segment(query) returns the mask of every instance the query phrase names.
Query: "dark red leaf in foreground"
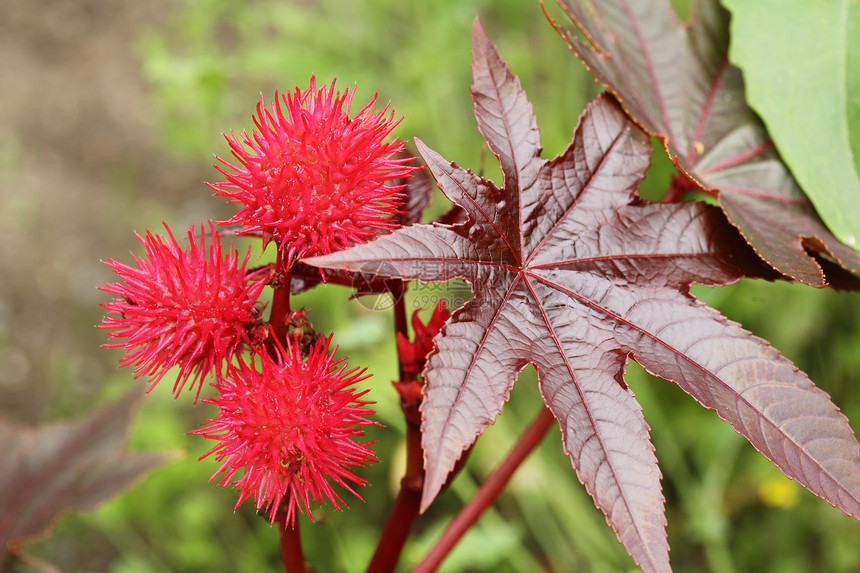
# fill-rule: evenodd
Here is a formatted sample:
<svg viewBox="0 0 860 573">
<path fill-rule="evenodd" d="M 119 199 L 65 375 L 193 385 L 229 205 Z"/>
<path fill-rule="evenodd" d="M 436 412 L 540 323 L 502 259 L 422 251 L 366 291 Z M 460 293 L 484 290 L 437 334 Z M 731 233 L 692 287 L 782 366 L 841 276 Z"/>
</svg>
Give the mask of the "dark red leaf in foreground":
<svg viewBox="0 0 860 573">
<path fill-rule="evenodd" d="M 531 106 L 518 82 L 477 23 L 474 32 L 473 96 L 478 127 L 501 162 L 505 184 L 503 189 L 446 160 L 419 142 L 419 150 L 444 193 L 469 214 L 466 224 L 411 226 L 347 251 L 308 260 L 310 264 L 350 269 L 379 269 L 380 274 L 424 281 L 446 281 L 460 276 L 469 282 L 476 297 L 455 312 L 437 338 L 427 366 L 422 430 L 427 472 L 422 507 L 430 505 L 457 460 L 500 412 L 518 373 L 530 362 L 536 366 L 544 400 L 560 423 L 564 445 L 580 478 L 625 547 L 645 571 L 670 570 L 659 471 L 641 408 L 622 379 L 626 362 L 631 355 L 650 372 L 677 383 L 703 405 L 716 411 L 786 473 L 853 516 L 860 516 L 860 448 L 847 421 L 824 393 L 765 341 L 755 337 L 688 294 L 691 282 L 720 286 L 750 275 L 771 278 L 777 275 L 752 252 L 718 209 L 700 202 L 651 204 L 638 199 L 635 191 L 649 163 L 649 138 L 604 94 L 584 112 L 569 148 L 550 162 L 541 158 L 538 130 Z"/>
<path fill-rule="evenodd" d="M 74 509 L 92 508 L 117 494 L 137 481 L 150 470 L 172 458 L 169 454 L 153 452 L 126 453 L 127 427 L 139 395 L 135 390 L 116 402 L 83 418 L 70 422 L 61 422 L 34 428 L 26 428 L 0 419 L 0 449 L 3 453 L 3 462 L 0 466 L 0 569 L 11 551 L 18 553 L 22 544 L 45 533 L 60 516 Z"/>
<path fill-rule="evenodd" d="M 845 269 L 860 273 L 860 254 L 839 242 L 825 227 L 779 157 L 759 119 L 745 103 L 741 71 L 728 63 L 728 13 L 714 0 L 696 1 L 689 25 L 679 22 L 667 0 L 609 0 L 597 2 L 563 0 L 572 19 L 585 35 L 584 40 L 554 24 L 569 45 L 599 81 L 613 91 L 629 114 L 647 131 L 662 138 L 668 152 L 680 168 L 705 189 L 717 190 L 723 211 L 761 257 L 781 273 L 816 287 L 827 284 L 821 268 L 805 249 L 824 254 L 840 262 Z"/>
</svg>

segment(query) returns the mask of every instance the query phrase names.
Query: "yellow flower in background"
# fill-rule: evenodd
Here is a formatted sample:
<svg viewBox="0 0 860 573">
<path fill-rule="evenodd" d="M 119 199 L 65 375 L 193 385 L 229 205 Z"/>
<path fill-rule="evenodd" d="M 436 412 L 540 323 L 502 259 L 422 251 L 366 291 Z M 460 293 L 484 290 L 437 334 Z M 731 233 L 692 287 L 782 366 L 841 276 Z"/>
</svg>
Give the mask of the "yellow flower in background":
<svg viewBox="0 0 860 573">
<path fill-rule="evenodd" d="M 797 506 L 798 500 L 798 484 L 782 476 L 777 476 L 766 480 L 759 485 L 758 490 L 758 494 L 761 500 L 765 505 L 787 509 Z"/>
</svg>

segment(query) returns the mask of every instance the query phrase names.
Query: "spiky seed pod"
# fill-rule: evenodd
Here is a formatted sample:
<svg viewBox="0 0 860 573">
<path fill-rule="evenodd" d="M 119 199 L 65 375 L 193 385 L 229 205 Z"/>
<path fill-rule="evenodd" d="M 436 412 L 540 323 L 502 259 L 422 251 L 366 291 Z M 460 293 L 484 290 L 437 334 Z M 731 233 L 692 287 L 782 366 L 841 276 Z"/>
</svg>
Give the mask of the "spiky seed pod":
<svg viewBox="0 0 860 573">
<path fill-rule="evenodd" d="M 254 121 L 256 128 L 252 134 L 225 135 L 238 166 L 218 157 L 222 165 L 215 166 L 227 179 L 211 186 L 215 193 L 243 206 L 232 218 L 219 224 L 240 226 L 239 233 L 262 235 L 265 243 L 273 239 L 289 261 L 298 258 L 326 254 L 363 242 L 397 225 L 393 217 L 399 205 L 403 186 L 386 186 L 386 180 L 407 177 L 417 168 L 404 165 L 412 158 L 397 158 L 396 154 L 404 148 L 404 142 L 384 141 L 399 123 L 387 106 L 378 113 L 372 111 L 377 96 L 350 118 L 349 111 L 355 88 L 342 93 L 335 91 L 335 83 L 317 88 L 313 77 L 309 89 L 275 97 L 272 107 L 268 110 L 262 97 Z"/>
<path fill-rule="evenodd" d="M 240 359 L 229 367 L 216 386 L 219 393 L 217 398 L 205 400 L 219 408 L 219 414 L 193 433 L 219 442 L 203 458 L 213 455 L 221 464 L 211 479 L 223 474 L 218 483 L 226 487 L 241 469 L 243 474 L 232 483 L 240 492 L 236 507 L 252 498 L 258 510 L 266 509 L 273 523 L 283 502 L 287 524 L 293 524 L 297 513 L 308 513 L 311 498 L 318 503 L 330 502 L 336 510 L 346 504 L 333 487 L 332 482 L 362 499 L 351 485 L 364 485 L 367 481 L 353 473 L 352 469 L 377 460 L 369 446 L 374 442 L 360 443 L 353 439 L 364 435 L 359 426 L 377 423 L 367 418 L 375 413 L 362 398 L 368 390 L 358 391 L 352 386 L 370 377 L 357 368 L 348 371 L 344 359 L 334 360 L 335 349 L 329 352 L 331 337 L 319 341 L 311 346 L 307 358 L 303 359 L 298 344 L 289 337 L 285 348 L 276 344 L 276 358 L 263 351 L 256 353 L 250 362 Z"/>
<path fill-rule="evenodd" d="M 173 366 L 179 366 L 179 373 L 172 392 L 178 397 L 188 379 L 199 394 L 204 378 L 219 369 L 224 361 L 229 361 L 240 347 L 251 345 L 260 322 L 259 312 L 255 305 L 265 284 L 262 278 L 267 269 L 249 272 L 247 266 L 250 250 L 240 264 L 238 254 L 232 246 L 223 254 L 219 235 L 210 221 L 208 249 L 205 229 L 201 224 L 198 241 L 193 226 L 188 233 L 190 244 L 188 250 L 181 247 L 166 224 L 167 238 L 147 231 L 146 238 L 136 235 L 146 248 L 143 258 L 132 255 L 135 264 L 131 266 L 112 260 L 105 262 L 123 281 L 105 284 L 100 290 L 118 296 L 114 301 L 100 305 L 108 311 L 99 328 L 108 329 L 111 340 L 125 340 L 104 344 L 108 347 L 123 347 L 127 353 L 120 361 L 120 366 L 134 365 L 135 377 L 149 376 L 152 380 L 151 390 Z"/>
</svg>

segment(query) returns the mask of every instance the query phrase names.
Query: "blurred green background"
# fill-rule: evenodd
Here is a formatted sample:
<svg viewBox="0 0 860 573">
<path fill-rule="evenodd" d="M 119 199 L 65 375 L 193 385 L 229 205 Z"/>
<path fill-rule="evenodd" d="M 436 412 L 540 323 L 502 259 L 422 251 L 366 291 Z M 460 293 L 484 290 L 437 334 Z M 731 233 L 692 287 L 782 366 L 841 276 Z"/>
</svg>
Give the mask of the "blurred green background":
<svg viewBox="0 0 860 573">
<path fill-rule="evenodd" d="M 105 296 L 95 288 L 111 277 L 99 259 L 130 260 L 129 251 L 140 252 L 132 234 L 167 222 L 177 233 L 207 219 L 228 219 L 234 210 L 203 183 L 220 180 L 211 163 L 229 152 L 221 133 L 252 128 L 250 117 L 261 95 L 270 101 L 275 90 L 305 89 L 312 73 L 325 84 L 336 77 L 341 90 L 358 85 L 357 104 L 377 93 L 405 118 L 396 132 L 401 139 L 416 136 L 451 160 L 496 178 L 498 171 L 475 127 L 469 96 L 471 25 L 477 15 L 527 91 L 535 109 L 547 158 L 563 150 L 583 108 L 599 88 L 544 19 L 537 0 L 437 0 L 430 2 L 312 0 L 154 0 L 144 3 L 74 0 L 5 0 L 0 13 L 0 300 L 0 411 L 19 421 L 33 423 L 84 413 L 142 382 L 115 367 L 120 352 L 98 348 L 107 336 L 95 328 Z M 677 572 L 860 572 L 860 524 L 789 481 L 728 426 L 669 383 L 651 378 L 631 363 L 627 378 L 643 405 L 663 471 L 672 562 Z M 147 395 L 132 428 L 132 448 L 182 449 L 188 454 L 100 509 L 63 518 L 52 538 L 34 545 L 31 551 L 69 571 L 127 573 L 187 571 L 260 572 L 280 570 L 276 531 L 247 504 L 233 512 L 236 494 L 206 482 L 218 464 L 195 461 L 210 445 L 186 434 L 214 413 L 205 403 L 192 407 L 190 394 L 175 402 L 165 386 Z M 636 569 L 576 479 L 554 430 L 516 475 L 508 490 L 446 560 L 445 571 L 545 571 L 628 572 Z M 363 571 L 394 495 L 403 462 L 403 424 L 390 382 L 395 376 L 392 316 L 347 299 L 348 291 L 332 285 L 301 297 L 319 331 L 332 332 L 349 364 L 368 368 L 382 428 L 371 433 L 381 462 L 364 473 L 371 483 L 346 511 L 315 510 L 316 524 L 303 526 L 307 556 L 317 571 Z M 860 296 L 792 285 L 746 281 L 720 289 L 694 288 L 696 294 L 781 350 L 810 375 L 860 428 Z M 466 470 L 418 523 L 403 560 L 403 570 L 416 563 L 541 407 L 533 370 L 524 372 L 504 413 L 479 441 Z M 454 301 L 464 290 L 456 286 L 416 292 L 409 305 L 426 306 L 442 295 Z M 657 153 L 646 193 L 659 193 L 671 174 L 666 161 Z M 437 195 L 430 211 L 445 211 L 447 201 Z"/>
</svg>

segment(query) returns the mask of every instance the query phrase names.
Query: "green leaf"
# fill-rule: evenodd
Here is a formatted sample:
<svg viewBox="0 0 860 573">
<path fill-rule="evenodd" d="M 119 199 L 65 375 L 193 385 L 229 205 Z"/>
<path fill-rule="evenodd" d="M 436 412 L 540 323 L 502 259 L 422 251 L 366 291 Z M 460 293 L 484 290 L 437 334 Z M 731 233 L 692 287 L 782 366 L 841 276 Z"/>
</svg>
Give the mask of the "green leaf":
<svg viewBox="0 0 860 573">
<path fill-rule="evenodd" d="M 838 239 L 860 250 L 860 104 L 860 28 L 860 0 L 797 0 L 787 3 L 782 0 L 725 0 L 726 7 L 732 12 L 730 57 L 744 72 L 748 102 L 761 115 L 779 151 L 826 224 Z"/>
</svg>

